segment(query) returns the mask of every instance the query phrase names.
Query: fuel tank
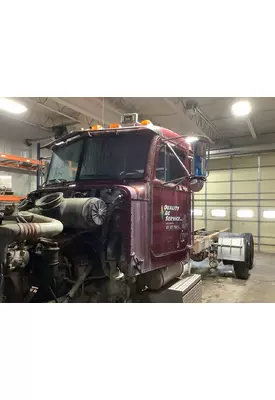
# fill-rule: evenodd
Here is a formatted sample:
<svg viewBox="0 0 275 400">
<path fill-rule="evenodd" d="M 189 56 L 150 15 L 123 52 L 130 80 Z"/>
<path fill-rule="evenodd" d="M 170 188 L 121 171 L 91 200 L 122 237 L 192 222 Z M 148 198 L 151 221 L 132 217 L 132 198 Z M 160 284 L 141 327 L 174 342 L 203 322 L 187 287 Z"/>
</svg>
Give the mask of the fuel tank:
<svg viewBox="0 0 275 400">
<path fill-rule="evenodd" d="M 142 280 L 142 284 L 148 288 L 150 290 L 155 291 L 159 290 L 172 280 L 175 279 L 180 276 L 184 273 L 184 264 L 182 263 L 178 263 L 171 266 L 158 269 L 143 275 L 143 276 L 139 278 Z"/>
</svg>

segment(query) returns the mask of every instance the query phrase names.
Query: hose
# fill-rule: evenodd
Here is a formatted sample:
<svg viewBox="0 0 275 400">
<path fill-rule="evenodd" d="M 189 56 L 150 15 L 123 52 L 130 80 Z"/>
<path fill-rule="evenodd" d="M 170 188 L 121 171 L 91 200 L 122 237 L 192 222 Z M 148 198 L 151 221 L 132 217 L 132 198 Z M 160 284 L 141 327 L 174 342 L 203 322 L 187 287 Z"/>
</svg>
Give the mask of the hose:
<svg viewBox="0 0 275 400">
<path fill-rule="evenodd" d="M 20 217 L 24 218 L 26 222 L 5 223 L 0 226 L 0 264 L 4 262 L 6 246 L 11 243 L 18 240 L 36 239 L 42 237 L 51 237 L 59 235 L 63 230 L 63 225 L 60 221 L 44 216 L 21 211 L 19 214 Z M 10 221 L 14 220 L 18 217 L 8 217 Z"/>
<path fill-rule="evenodd" d="M 51 291 L 51 293 L 53 297 L 55 302 L 58 303 L 59 302 L 51 286 L 49 284 L 49 288 L 48 286 L 50 293 Z"/>
<path fill-rule="evenodd" d="M 0 268 L 0 303 L 4 302 L 3 301 L 3 292 L 4 282 L 4 278 L 3 263 L 1 263 Z"/>
<path fill-rule="evenodd" d="M 88 266 L 83 273 L 76 282 L 71 289 L 67 294 L 65 300 L 62 301 L 62 303 L 68 303 L 74 297 L 76 293 L 92 270 L 92 266 Z"/>
<path fill-rule="evenodd" d="M 20 212 L 18 217 L 24 218 L 25 222 L 21 222 L 10 224 L 4 224 L 0 226 L 0 241 L 3 237 L 4 242 L 7 237 L 12 238 L 12 240 L 24 240 L 32 238 L 47 237 L 51 237 L 56 236 L 63 231 L 63 225 L 60 221 L 47 217 L 40 215 L 27 212 Z M 9 217 L 9 220 L 11 221 L 15 218 Z"/>
</svg>

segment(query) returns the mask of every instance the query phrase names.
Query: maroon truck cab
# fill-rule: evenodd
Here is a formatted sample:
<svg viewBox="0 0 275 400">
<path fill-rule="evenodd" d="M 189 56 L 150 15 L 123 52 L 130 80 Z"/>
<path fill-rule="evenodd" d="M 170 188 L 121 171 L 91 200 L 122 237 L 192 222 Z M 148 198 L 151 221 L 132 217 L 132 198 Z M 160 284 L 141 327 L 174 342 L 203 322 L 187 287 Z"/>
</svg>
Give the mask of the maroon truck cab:
<svg viewBox="0 0 275 400">
<path fill-rule="evenodd" d="M 187 140 L 182 136 L 167 129 L 155 126 L 149 121 L 138 122 L 136 113 L 122 116 L 122 125 L 113 124 L 108 128 L 96 126 L 90 129 L 70 132 L 56 138 L 44 147 L 53 150 L 45 182 L 18 204 L 6 207 L 1 211 L 0 272 L 3 278 L 0 287 L 0 302 L 55 302 L 59 303 L 78 302 L 147 302 L 188 301 L 200 294 L 200 275 L 191 274 L 189 261 L 193 237 L 192 192 L 200 190 L 206 181 L 205 143 L 194 136 Z"/>
<path fill-rule="evenodd" d="M 50 144 L 53 154 L 46 183 L 43 188 L 30 194 L 37 199 L 50 193 L 63 193 L 64 198 L 88 197 L 102 199 L 107 205 L 110 218 L 105 222 L 106 244 L 105 254 L 106 262 L 116 261 L 123 273 L 129 277 L 139 276 L 151 271 L 182 265 L 188 261 L 191 242 L 191 194 L 188 173 L 191 169 L 192 149 L 182 136 L 167 129 L 157 127 L 146 121 L 143 125 L 138 123 L 133 126 L 115 126 L 105 129 L 98 127 L 92 130 L 74 132 Z"/>
</svg>

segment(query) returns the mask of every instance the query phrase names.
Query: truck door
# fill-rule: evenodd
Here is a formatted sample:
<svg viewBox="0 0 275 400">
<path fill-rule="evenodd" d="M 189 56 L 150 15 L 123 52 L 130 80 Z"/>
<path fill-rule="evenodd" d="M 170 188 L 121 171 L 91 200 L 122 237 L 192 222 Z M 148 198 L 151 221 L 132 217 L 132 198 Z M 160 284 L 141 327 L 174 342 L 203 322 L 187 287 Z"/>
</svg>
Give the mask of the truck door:
<svg viewBox="0 0 275 400">
<path fill-rule="evenodd" d="M 152 218 L 151 251 L 154 258 L 165 262 L 169 256 L 173 255 L 174 260 L 180 259 L 187 247 L 190 237 L 190 225 L 191 221 L 190 206 L 190 195 L 183 183 L 177 186 L 176 184 L 168 181 L 185 177 L 185 171 L 176 157 L 166 144 L 160 146 L 156 156 L 156 169 L 155 178 L 152 183 Z M 174 148 L 173 149 L 181 160 L 187 166 L 187 154 Z M 163 262 L 157 263 L 159 266 Z"/>
</svg>

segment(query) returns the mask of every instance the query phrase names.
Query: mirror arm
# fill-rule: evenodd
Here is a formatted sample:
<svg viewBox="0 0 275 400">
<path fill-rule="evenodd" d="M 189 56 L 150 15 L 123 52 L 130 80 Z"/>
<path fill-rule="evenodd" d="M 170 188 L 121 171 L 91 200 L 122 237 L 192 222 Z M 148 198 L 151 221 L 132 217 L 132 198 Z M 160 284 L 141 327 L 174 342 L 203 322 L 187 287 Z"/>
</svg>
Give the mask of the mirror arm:
<svg viewBox="0 0 275 400">
<path fill-rule="evenodd" d="M 168 184 L 173 183 L 175 182 L 177 186 L 178 185 L 187 178 L 185 177 L 181 178 L 183 177 L 179 178 L 177 178 L 173 180 L 168 181 L 163 183 L 163 187 L 164 186 Z M 180 182 L 177 182 L 178 181 Z"/>
<path fill-rule="evenodd" d="M 181 165 L 185 171 L 187 175 L 187 178 L 191 177 L 190 176 L 190 174 L 188 170 L 184 164 L 180 159 L 170 144 L 171 143 L 166 143 L 166 144 L 173 153 L 177 159 L 178 161 Z"/>
</svg>

